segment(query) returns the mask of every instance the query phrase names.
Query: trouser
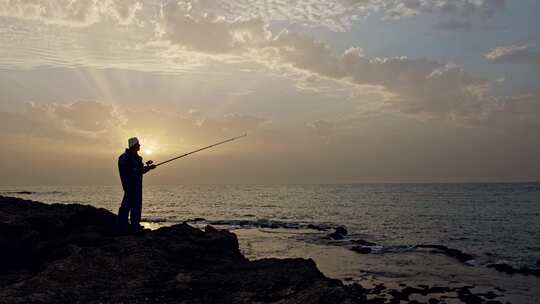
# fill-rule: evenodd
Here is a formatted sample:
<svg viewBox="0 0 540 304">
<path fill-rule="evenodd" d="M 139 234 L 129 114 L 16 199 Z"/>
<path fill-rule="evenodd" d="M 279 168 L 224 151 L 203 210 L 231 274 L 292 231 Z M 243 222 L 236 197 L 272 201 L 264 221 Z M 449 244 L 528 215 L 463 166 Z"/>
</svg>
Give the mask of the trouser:
<svg viewBox="0 0 540 304">
<path fill-rule="evenodd" d="M 130 215 L 130 221 L 132 226 L 137 227 L 140 225 L 141 216 L 142 208 L 142 189 L 130 189 L 124 191 L 124 195 L 122 201 L 118 214 L 118 221 L 121 226 L 128 225 L 128 215 Z"/>
</svg>

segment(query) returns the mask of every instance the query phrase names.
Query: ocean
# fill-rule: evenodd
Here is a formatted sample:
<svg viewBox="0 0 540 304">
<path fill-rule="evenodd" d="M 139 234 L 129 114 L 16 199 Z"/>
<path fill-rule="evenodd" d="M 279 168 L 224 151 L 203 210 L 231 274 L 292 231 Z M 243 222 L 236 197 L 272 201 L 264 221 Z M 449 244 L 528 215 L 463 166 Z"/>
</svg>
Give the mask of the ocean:
<svg viewBox="0 0 540 304">
<path fill-rule="evenodd" d="M 143 220 L 146 227 L 153 229 L 186 221 L 200 227 L 209 224 L 234 231 L 238 236 L 242 252 L 250 259 L 273 257 L 296 257 L 313 258 L 321 271 L 330 277 L 371 286 L 381 283 L 391 286 L 405 283 L 409 285 L 419 284 L 449 286 L 473 285 L 479 288 L 497 288 L 504 291 L 504 300 L 514 303 L 540 303 L 540 277 L 517 274 L 511 275 L 486 267 L 494 263 L 504 263 L 516 268 L 525 267 L 538 269 L 540 264 L 540 183 L 490 184 L 362 184 L 340 185 L 206 185 L 148 186 L 144 187 Z M 0 195 L 20 197 L 48 203 L 82 203 L 104 208 L 116 213 L 122 197 L 120 186 L 68 186 L 18 187 L 1 186 Z M 416 245 L 442 245 L 472 255 L 473 259 L 464 262 L 429 248 L 420 248 Z M 328 234 L 341 225 L 349 232 L 343 240 L 328 239 Z M 370 254 L 361 254 L 351 250 L 360 239 L 369 242 Z"/>
</svg>

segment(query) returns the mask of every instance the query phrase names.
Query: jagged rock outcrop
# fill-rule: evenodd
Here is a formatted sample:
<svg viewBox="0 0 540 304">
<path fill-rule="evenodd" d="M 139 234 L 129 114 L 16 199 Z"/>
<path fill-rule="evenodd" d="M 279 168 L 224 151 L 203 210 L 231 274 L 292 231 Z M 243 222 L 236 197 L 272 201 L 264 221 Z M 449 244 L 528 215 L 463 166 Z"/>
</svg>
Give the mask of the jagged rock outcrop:
<svg viewBox="0 0 540 304">
<path fill-rule="evenodd" d="M 248 260 L 240 253 L 236 235 L 227 231 L 215 229 L 208 225 L 204 231 L 183 224 L 127 235 L 119 234 L 116 227 L 116 216 L 107 210 L 81 205 L 45 204 L 7 197 L 0 197 L 0 284 L 0 303 L 333 303 L 365 303 L 364 289 L 357 285 L 344 286 L 340 281 L 327 278 L 317 268 L 313 260 L 299 259 L 265 259 L 253 261 Z"/>
</svg>

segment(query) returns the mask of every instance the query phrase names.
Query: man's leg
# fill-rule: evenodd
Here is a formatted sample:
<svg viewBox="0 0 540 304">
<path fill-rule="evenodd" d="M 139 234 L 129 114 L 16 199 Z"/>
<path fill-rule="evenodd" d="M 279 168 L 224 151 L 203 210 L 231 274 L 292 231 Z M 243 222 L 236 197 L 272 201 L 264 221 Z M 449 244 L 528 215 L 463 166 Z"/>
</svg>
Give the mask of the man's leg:
<svg viewBox="0 0 540 304">
<path fill-rule="evenodd" d="M 121 204 L 120 208 L 119 208 L 117 220 L 120 227 L 123 227 L 128 225 L 128 215 L 131 208 L 131 203 L 132 199 L 130 199 L 130 198 L 127 191 L 124 191 L 124 195 Z"/>
<path fill-rule="evenodd" d="M 130 213 L 131 225 L 135 228 L 139 228 L 140 224 L 142 209 L 142 189 L 137 189 L 132 192 L 131 215 Z"/>
</svg>

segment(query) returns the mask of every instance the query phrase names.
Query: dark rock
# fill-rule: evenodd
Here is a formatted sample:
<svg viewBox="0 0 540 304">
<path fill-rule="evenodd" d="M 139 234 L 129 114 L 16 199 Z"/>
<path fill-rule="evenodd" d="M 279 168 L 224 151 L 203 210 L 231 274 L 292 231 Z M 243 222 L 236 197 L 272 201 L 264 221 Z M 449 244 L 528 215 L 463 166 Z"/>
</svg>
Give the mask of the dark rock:
<svg viewBox="0 0 540 304">
<path fill-rule="evenodd" d="M 17 191 L 19 192 L 14 192 L 14 194 L 18 194 L 29 195 L 33 194 L 33 192 L 29 191 Z"/>
<path fill-rule="evenodd" d="M 294 303 L 366 303 L 365 292 L 358 284 L 345 286 L 338 280 L 329 279 L 322 274 L 311 259 L 266 259 L 249 261 L 239 251 L 237 238 L 235 234 L 208 226 L 203 231 L 185 224 L 176 225 L 155 230 L 125 235 L 118 232 L 115 215 L 103 209 L 80 205 L 45 204 L 0 196 L 0 294 L 0 302 L 5 303 L 174 303 L 244 303 L 267 302 Z"/>
<path fill-rule="evenodd" d="M 186 220 L 185 222 L 191 223 L 195 223 L 207 221 L 206 220 L 205 218 L 197 217 L 195 218 Z"/>
<path fill-rule="evenodd" d="M 491 300 L 496 298 L 499 296 L 492 291 L 488 291 L 488 292 L 484 294 L 480 294 L 480 296 L 482 296 L 487 299 Z"/>
<path fill-rule="evenodd" d="M 440 302 L 440 300 L 434 298 L 430 298 L 428 301 L 429 304 L 439 304 Z"/>
<path fill-rule="evenodd" d="M 484 301 L 480 296 L 472 294 L 458 294 L 458 299 L 463 302 L 467 304 L 480 304 L 484 303 Z"/>
<path fill-rule="evenodd" d="M 350 249 L 358 253 L 363 254 L 368 254 L 372 252 L 372 249 L 370 247 L 360 246 L 355 246 Z"/>
<path fill-rule="evenodd" d="M 379 294 L 384 290 L 387 288 L 381 283 L 382 284 L 378 284 L 373 288 L 368 292 L 374 294 Z"/>
<path fill-rule="evenodd" d="M 318 225 L 312 224 L 308 224 L 307 227 L 309 229 L 311 229 L 319 231 L 323 231 L 327 230 L 327 227 L 325 227 Z"/>
<path fill-rule="evenodd" d="M 472 294 L 470 290 L 471 286 L 463 286 L 465 287 L 457 288 L 456 291 L 459 300 L 467 304 L 480 304 L 484 303 L 484 301 L 481 296 L 474 294 Z"/>
<path fill-rule="evenodd" d="M 401 294 L 407 295 L 407 299 L 410 294 L 419 294 L 425 296 L 429 295 L 428 294 L 428 290 L 421 288 L 417 288 L 408 286 L 401 291 L 403 293 Z"/>
<path fill-rule="evenodd" d="M 528 267 L 516 268 L 512 266 L 505 263 L 494 263 L 496 264 L 491 264 L 487 265 L 488 268 L 492 268 L 498 271 L 503 272 L 509 274 L 519 274 L 536 276 L 540 276 L 540 269 L 530 268 Z"/>
<path fill-rule="evenodd" d="M 473 256 L 469 254 L 463 252 L 457 249 L 449 248 L 447 246 L 441 245 L 419 245 L 415 246 L 418 248 L 422 248 L 435 249 L 437 253 L 442 253 L 454 258 L 458 259 L 459 261 L 464 263 L 473 259 Z"/>
<path fill-rule="evenodd" d="M 489 268 L 493 268 L 498 271 L 506 273 L 511 274 L 517 273 L 517 269 L 516 269 L 510 265 L 509 265 L 505 263 L 493 263 L 495 264 L 490 264 L 486 266 Z"/>
<path fill-rule="evenodd" d="M 356 240 L 352 240 L 351 242 L 358 245 L 365 246 L 375 246 L 376 244 L 377 243 L 370 242 L 362 239 L 358 239 Z"/>
<path fill-rule="evenodd" d="M 334 240 L 340 240 L 344 239 L 344 236 L 341 234 L 334 232 L 328 235 L 329 237 L 330 238 Z"/>
<path fill-rule="evenodd" d="M 447 287 L 445 287 L 433 286 L 435 287 L 431 287 L 428 289 L 428 293 L 446 293 L 451 291 L 451 289 Z"/>
<path fill-rule="evenodd" d="M 371 304 L 384 304 L 386 303 L 386 299 L 381 297 L 378 297 L 374 298 L 369 300 L 368 299 L 366 303 Z"/>
<path fill-rule="evenodd" d="M 338 226 L 335 230 L 335 232 L 345 236 L 348 235 L 348 232 L 345 227 L 341 226 L 339 228 Z"/>
<path fill-rule="evenodd" d="M 393 297 L 393 299 L 398 301 L 399 304 L 399 301 L 408 301 L 409 294 L 405 294 L 401 292 L 398 290 L 392 290 L 388 293 Z"/>
<path fill-rule="evenodd" d="M 344 238 L 348 233 L 348 232 L 345 227 L 341 226 L 336 228 L 335 227 L 335 231 L 329 235 L 330 238 L 336 240 L 340 240 Z"/>
</svg>

